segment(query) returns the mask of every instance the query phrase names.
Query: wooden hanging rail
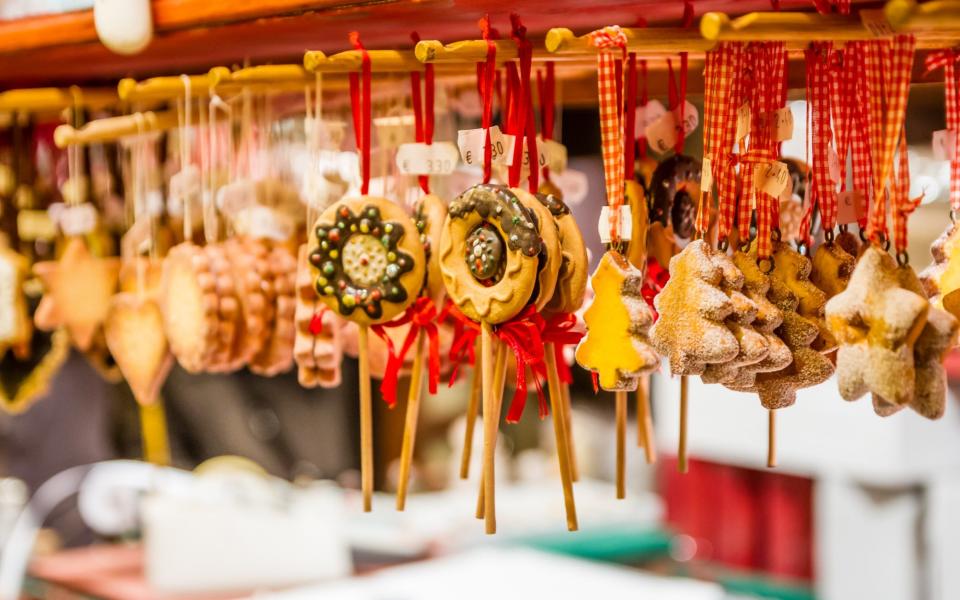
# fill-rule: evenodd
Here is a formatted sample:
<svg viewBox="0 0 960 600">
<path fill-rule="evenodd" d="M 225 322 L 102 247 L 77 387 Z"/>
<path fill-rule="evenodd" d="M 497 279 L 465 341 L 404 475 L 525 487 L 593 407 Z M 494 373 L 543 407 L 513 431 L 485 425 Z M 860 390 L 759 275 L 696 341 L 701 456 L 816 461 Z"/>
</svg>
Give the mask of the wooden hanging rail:
<svg viewBox="0 0 960 600">
<path fill-rule="evenodd" d="M 186 91 L 185 79 L 189 80 L 190 93 L 192 97 L 202 97 L 208 95 L 213 84 L 222 76 L 229 76 L 229 70 L 224 67 L 217 67 L 209 73 L 200 75 L 156 77 L 144 80 L 139 82 L 129 78 L 123 79 L 119 82 L 117 90 L 121 100 L 133 102 L 148 101 L 159 101 L 182 97 Z M 222 74 L 221 70 L 227 72 Z"/>
<path fill-rule="evenodd" d="M 265 65 L 242 68 L 231 72 L 221 69 L 216 69 L 210 73 L 213 78 L 212 85 L 218 89 L 222 86 L 231 84 L 242 85 L 279 85 L 283 87 L 302 86 L 315 82 L 315 77 L 300 65 L 296 64 L 280 64 L 276 65 Z"/>
<path fill-rule="evenodd" d="M 77 129 L 69 125 L 59 125 L 54 132 L 54 142 L 60 149 L 68 146 L 102 142 L 110 142 L 124 137 L 143 133 L 168 130 L 178 125 L 178 116 L 176 111 L 167 111 L 163 112 L 146 112 L 94 120 Z"/>
<path fill-rule="evenodd" d="M 437 40 L 423 40 L 417 43 L 414 51 L 416 57 L 420 62 L 443 63 L 474 63 L 486 60 L 488 45 L 487 40 L 464 40 L 445 45 Z M 518 56 L 515 42 L 504 40 L 493 40 L 496 47 L 496 59 L 500 61 L 515 60 Z"/>
<path fill-rule="evenodd" d="M 681 51 L 697 53 L 707 51 L 715 45 L 714 41 L 705 38 L 693 28 L 621 28 L 627 39 L 627 50 L 642 55 L 674 54 Z M 551 28 L 545 37 L 545 47 L 548 52 L 558 55 L 592 55 L 596 53 L 596 49 L 591 42 L 589 35 L 576 36 L 569 28 Z"/>
<path fill-rule="evenodd" d="M 75 88 L 36 88 L 14 89 L 0 93 L 0 112 L 27 112 L 35 114 L 56 112 L 76 106 L 93 109 L 99 109 L 117 104 L 118 96 L 114 90 L 104 88 L 83 89 Z"/>
<path fill-rule="evenodd" d="M 329 55 L 319 51 L 307 51 L 304 56 L 304 68 L 311 72 L 334 73 L 346 73 L 360 71 L 362 64 L 362 52 L 358 50 L 350 50 Z M 367 50 L 370 61 L 371 71 L 378 73 L 388 73 L 418 71 L 423 71 L 423 64 L 412 50 Z"/>
</svg>

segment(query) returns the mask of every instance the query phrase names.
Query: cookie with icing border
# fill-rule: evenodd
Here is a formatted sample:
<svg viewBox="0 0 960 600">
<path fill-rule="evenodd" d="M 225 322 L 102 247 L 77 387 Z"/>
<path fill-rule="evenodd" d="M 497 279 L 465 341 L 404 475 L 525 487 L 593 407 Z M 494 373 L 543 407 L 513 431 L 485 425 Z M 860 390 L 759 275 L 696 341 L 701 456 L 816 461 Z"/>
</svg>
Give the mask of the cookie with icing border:
<svg viewBox="0 0 960 600">
<path fill-rule="evenodd" d="M 553 298 L 562 261 L 562 253 L 559 229 L 551 211 L 534 195 L 520 188 L 511 189 L 526 207 L 535 215 L 537 230 L 543 242 L 538 273 L 538 281 L 531 301 L 537 310 L 541 311 Z"/>
<path fill-rule="evenodd" d="M 445 289 L 440 268 L 439 252 L 440 240 L 447 213 L 447 207 L 445 202 L 437 196 L 428 193 L 418 201 L 414 211 L 414 219 L 426 259 L 425 291 L 437 306 L 441 306 L 445 293 Z"/>
<path fill-rule="evenodd" d="M 299 247 L 296 284 L 297 290 L 295 316 L 296 334 L 293 348 L 294 358 L 298 368 L 298 381 L 302 386 L 310 388 L 318 386 L 328 388 L 338 386 L 341 380 L 341 365 L 343 358 L 341 331 L 342 326 L 334 312 L 319 302 L 307 258 L 308 250 L 305 243 Z"/>
</svg>

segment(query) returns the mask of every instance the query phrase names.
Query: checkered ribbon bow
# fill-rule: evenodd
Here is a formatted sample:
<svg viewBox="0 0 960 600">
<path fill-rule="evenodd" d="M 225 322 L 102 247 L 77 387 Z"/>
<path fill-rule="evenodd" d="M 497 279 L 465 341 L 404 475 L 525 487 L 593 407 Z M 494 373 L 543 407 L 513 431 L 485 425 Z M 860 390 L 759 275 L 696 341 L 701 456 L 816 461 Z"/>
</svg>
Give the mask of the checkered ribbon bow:
<svg viewBox="0 0 960 600">
<path fill-rule="evenodd" d="M 621 99 L 623 68 L 627 39 L 625 34 L 618 26 L 611 26 L 589 33 L 590 41 L 598 50 L 598 94 L 602 144 L 602 155 L 605 177 L 607 202 L 611 209 L 610 214 L 611 241 L 615 244 L 619 242 L 619 210 L 624 202 L 624 168 L 623 105 Z"/>
<path fill-rule="evenodd" d="M 934 51 L 925 58 L 925 66 L 927 74 L 939 68 L 944 68 L 946 117 L 946 128 L 955 137 L 960 129 L 960 83 L 956 66 L 957 61 L 960 61 L 960 51 L 952 49 Z M 955 212 L 960 211 L 960 155 L 954 147 L 954 153 L 950 161 L 950 200 L 951 210 Z"/>
</svg>

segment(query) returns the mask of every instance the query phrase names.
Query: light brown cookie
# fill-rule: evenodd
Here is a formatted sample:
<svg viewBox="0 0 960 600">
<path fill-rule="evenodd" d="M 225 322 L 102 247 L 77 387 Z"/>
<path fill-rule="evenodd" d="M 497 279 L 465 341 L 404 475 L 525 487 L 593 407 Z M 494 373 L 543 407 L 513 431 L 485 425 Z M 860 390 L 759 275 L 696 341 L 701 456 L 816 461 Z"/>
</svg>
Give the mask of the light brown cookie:
<svg viewBox="0 0 960 600">
<path fill-rule="evenodd" d="M 300 246 L 298 254 L 297 281 L 297 300 L 295 312 L 296 331 L 294 345 L 294 359 L 298 367 L 298 381 L 305 387 L 312 388 L 318 386 L 329 388 L 338 386 L 341 380 L 341 365 L 343 358 L 341 335 L 341 325 L 335 314 L 320 302 L 314 287 L 314 279 L 307 261 L 308 250 L 306 244 Z"/>
<path fill-rule="evenodd" d="M 270 327 L 274 318 L 273 282 L 268 261 L 269 245 L 266 240 L 243 237 L 233 237 L 223 244 L 229 261 L 243 320 L 243 332 L 244 342 L 239 350 L 244 355 L 237 358 L 245 363 L 263 348 L 270 336 Z"/>
<path fill-rule="evenodd" d="M 845 290 L 848 284 L 856 262 L 855 256 L 850 254 L 842 247 L 837 242 L 821 244 L 816 250 L 812 259 L 812 269 L 810 277 L 810 281 L 822 291 L 828 300 L 837 294 Z"/>
<path fill-rule="evenodd" d="M 424 250 L 426 261 L 425 290 L 437 306 L 441 306 L 445 295 L 445 290 L 440 269 L 439 251 L 440 239 L 447 213 L 446 203 L 436 195 L 428 194 L 419 200 L 414 211 L 414 219 Z"/>
<path fill-rule="evenodd" d="M 446 222 L 441 236 L 440 255 L 441 271 L 448 296 L 469 319 L 496 324 L 505 322 L 519 313 L 529 302 L 536 286 L 540 258 L 544 245 L 533 214 L 513 191 L 503 186 L 480 184 L 467 190 L 450 203 Z"/>
<path fill-rule="evenodd" d="M 826 354 L 831 352 L 837 347 L 837 341 L 826 324 L 824 317 L 824 307 L 827 300 L 826 294 L 810 281 L 812 266 L 811 260 L 802 255 L 786 242 L 774 242 L 772 258 L 777 266 L 771 274 L 772 279 L 780 278 L 780 284 L 787 287 L 798 299 L 797 313 L 812 322 L 818 329 L 818 335 L 811 348 Z"/>
<path fill-rule="evenodd" d="M 556 222 L 559 233 L 562 259 L 553 296 L 544 309 L 546 313 L 575 313 L 583 304 L 589 272 L 589 266 L 586 247 L 579 226 L 569 209 L 558 196 L 541 194 L 536 197 L 549 211 Z"/>
<path fill-rule="evenodd" d="M 106 343 L 121 373 L 128 383 L 137 401 L 142 404 L 150 404 L 157 400 L 159 391 L 174 363 L 164 331 L 162 313 L 158 304 L 153 298 L 142 294 L 122 292 L 112 298 L 104 326 Z"/>
<path fill-rule="evenodd" d="M 241 310 L 236 280 L 224 244 L 217 243 L 204 245 L 204 251 L 209 259 L 210 271 L 214 277 L 217 306 L 217 346 L 206 366 L 208 372 L 233 372 L 243 367 L 247 353 L 245 346 L 250 343 L 246 338 L 244 328 L 245 324 Z"/>
<path fill-rule="evenodd" d="M 645 191 L 639 183 L 633 180 L 627 180 L 625 184 L 625 202 L 631 208 L 632 234 L 628 246 L 626 255 L 631 264 L 641 270 L 645 270 L 648 249 L 649 213 Z"/>
<path fill-rule="evenodd" d="M 272 244 L 267 260 L 273 289 L 274 317 L 269 339 L 260 351 L 249 362 L 249 367 L 252 372 L 266 376 L 273 376 L 289 370 L 294 364 L 294 345 L 296 334 L 295 314 L 296 310 L 296 260 L 288 248 L 282 244 Z"/>
<path fill-rule="evenodd" d="M 32 321 L 28 312 L 27 302 L 23 287 L 30 269 L 28 260 L 23 256 L 0 244 L 0 358 L 6 348 L 29 345 L 33 330 Z"/>
<path fill-rule="evenodd" d="M 172 353 L 183 368 L 192 373 L 201 372 L 217 350 L 219 321 L 218 314 L 219 303 L 217 297 L 215 275 L 211 272 L 210 261 L 202 248 L 189 242 L 175 246 L 164 260 L 164 271 L 159 300 L 164 319 L 164 328 Z"/>
<path fill-rule="evenodd" d="M 562 250 L 558 226 L 550 210 L 534 195 L 521 188 L 510 189 L 520 200 L 523 205 L 535 215 L 537 230 L 543 242 L 537 276 L 538 282 L 530 301 L 535 307 L 540 312 L 549 302 L 553 298 L 562 261 Z"/>
</svg>

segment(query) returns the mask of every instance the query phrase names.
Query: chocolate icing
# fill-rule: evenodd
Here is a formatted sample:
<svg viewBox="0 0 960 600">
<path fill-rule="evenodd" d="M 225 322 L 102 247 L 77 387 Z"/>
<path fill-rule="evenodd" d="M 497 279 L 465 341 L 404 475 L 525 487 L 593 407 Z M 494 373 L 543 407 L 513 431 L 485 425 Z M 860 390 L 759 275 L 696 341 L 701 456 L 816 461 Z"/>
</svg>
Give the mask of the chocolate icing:
<svg viewBox="0 0 960 600">
<path fill-rule="evenodd" d="M 542 205 L 548 209 L 555 218 L 570 214 L 570 209 L 559 196 L 552 194 L 547 194 L 537 193 L 535 195 Z"/>
<path fill-rule="evenodd" d="M 506 243 L 509 249 L 515 251 L 519 250 L 531 257 L 539 255 L 544 245 L 538 231 L 535 217 L 507 187 L 488 184 L 478 184 L 465 191 L 450 203 L 448 213 L 451 218 L 464 218 L 474 211 L 487 221 L 496 222 L 506 235 Z"/>
</svg>

